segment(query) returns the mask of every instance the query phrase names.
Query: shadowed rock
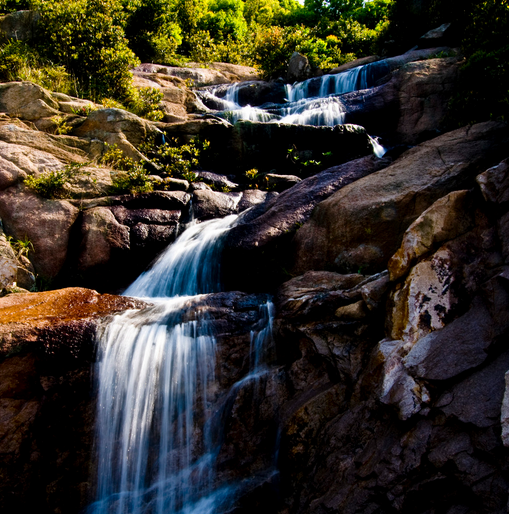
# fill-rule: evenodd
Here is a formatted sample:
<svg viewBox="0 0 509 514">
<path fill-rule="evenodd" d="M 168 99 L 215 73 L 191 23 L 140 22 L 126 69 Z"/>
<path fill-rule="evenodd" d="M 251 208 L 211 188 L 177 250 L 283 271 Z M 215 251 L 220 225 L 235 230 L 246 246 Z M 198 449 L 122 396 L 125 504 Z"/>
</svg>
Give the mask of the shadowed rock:
<svg viewBox="0 0 509 514">
<path fill-rule="evenodd" d="M 475 176 L 488 165 L 499 160 L 509 140 L 508 125 L 492 122 L 487 122 L 451 132 L 420 145 L 406 152 L 391 166 L 358 180 L 339 191 L 318 205 L 309 222 L 298 231 L 295 240 L 295 263 L 293 271 L 298 274 L 311 269 L 324 269 L 332 267 L 336 270 L 351 272 L 361 269 L 367 271 L 380 271 L 386 268 L 389 259 L 399 247 L 404 232 L 419 215 L 439 198 L 454 190 L 464 189 L 473 185 Z"/>
</svg>

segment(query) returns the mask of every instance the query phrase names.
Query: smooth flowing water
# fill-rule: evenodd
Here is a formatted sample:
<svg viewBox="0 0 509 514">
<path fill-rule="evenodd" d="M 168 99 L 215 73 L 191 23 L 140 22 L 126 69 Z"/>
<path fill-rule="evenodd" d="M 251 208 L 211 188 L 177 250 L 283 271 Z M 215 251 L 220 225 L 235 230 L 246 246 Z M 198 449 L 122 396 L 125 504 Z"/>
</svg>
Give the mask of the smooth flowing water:
<svg viewBox="0 0 509 514">
<path fill-rule="evenodd" d="M 89 514 L 210 514 L 226 510 L 231 493 L 231 487 L 214 488 L 215 459 L 219 449 L 213 437 L 217 431 L 211 421 L 211 391 L 214 384 L 216 342 L 206 315 L 193 314 L 193 321 L 186 321 L 193 309 L 192 295 L 218 291 L 220 287 L 218 260 L 222 237 L 235 221 L 236 215 L 223 219 L 210 221 L 190 227 L 161 256 L 150 270 L 142 275 L 125 293 L 130 295 L 149 298 L 153 306 L 139 311 L 129 311 L 114 317 L 99 335 L 98 361 L 96 370 L 98 397 L 96 429 L 97 477 L 97 499 L 88 509 Z M 262 367 L 264 347 L 271 335 L 272 303 L 260 305 L 260 321 L 251 334 L 252 375 Z"/>
<path fill-rule="evenodd" d="M 286 99 L 284 104 L 268 104 L 257 107 L 249 105 L 241 105 L 239 99 L 240 84 L 233 84 L 224 91 L 224 87 L 211 88 L 198 92 L 204 104 L 214 105 L 218 115 L 223 117 L 232 123 L 239 121 L 254 121 L 266 123 L 284 123 L 296 125 L 331 126 L 344 124 L 347 112 L 344 104 L 341 100 L 341 96 L 346 93 L 372 87 L 381 76 L 388 73 L 389 69 L 384 60 L 351 69 L 341 73 L 326 75 L 290 85 L 285 86 Z M 377 137 L 370 137 L 374 153 L 379 157 L 384 156 L 385 150 L 378 142 Z"/>
</svg>

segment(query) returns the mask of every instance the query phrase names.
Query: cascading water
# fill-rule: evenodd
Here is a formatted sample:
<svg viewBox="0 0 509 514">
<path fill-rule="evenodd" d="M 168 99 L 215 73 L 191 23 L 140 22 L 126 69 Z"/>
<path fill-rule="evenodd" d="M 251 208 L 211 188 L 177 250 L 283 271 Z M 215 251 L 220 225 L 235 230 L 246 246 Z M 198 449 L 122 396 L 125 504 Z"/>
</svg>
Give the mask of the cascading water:
<svg viewBox="0 0 509 514">
<path fill-rule="evenodd" d="M 233 124 L 239 121 L 255 121 L 267 123 L 284 123 L 296 125 L 333 126 L 343 124 L 347 113 L 344 105 L 341 100 L 341 95 L 350 92 L 368 88 L 373 86 L 378 78 L 388 73 L 389 69 L 384 60 L 351 69 L 341 73 L 312 78 L 302 82 L 285 86 L 286 104 L 267 104 L 260 107 L 254 107 L 250 105 L 241 106 L 239 100 L 239 84 L 233 84 L 224 91 L 224 88 L 213 88 L 199 92 L 203 102 L 214 106 L 220 116 L 224 117 Z M 383 156 L 385 151 L 376 138 L 371 138 L 374 153 L 379 157 Z M 224 97 L 219 97 L 219 91 L 223 91 Z"/>
<path fill-rule="evenodd" d="M 193 301 L 189 295 L 218 291 L 220 286 L 217 265 L 221 238 L 235 221 L 236 215 L 210 221 L 190 227 L 161 256 L 150 271 L 146 272 L 125 292 L 130 295 L 150 298 L 153 306 L 140 311 L 129 311 L 112 319 L 100 332 L 97 367 L 98 403 L 96 428 L 97 476 L 97 499 L 88 509 L 89 514 L 183 514 L 220 512 L 229 495 L 227 488 L 214 489 L 216 447 L 210 413 L 210 391 L 214 384 L 215 354 L 215 337 L 207 328 L 209 324 L 206 318 L 195 315 L 192 321 L 187 320 Z M 271 336 L 272 306 L 270 302 L 260 307 L 261 314 L 258 329 L 252 332 L 253 362 L 251 373 L 260 367 L 262 342 Z"/>
</svg>

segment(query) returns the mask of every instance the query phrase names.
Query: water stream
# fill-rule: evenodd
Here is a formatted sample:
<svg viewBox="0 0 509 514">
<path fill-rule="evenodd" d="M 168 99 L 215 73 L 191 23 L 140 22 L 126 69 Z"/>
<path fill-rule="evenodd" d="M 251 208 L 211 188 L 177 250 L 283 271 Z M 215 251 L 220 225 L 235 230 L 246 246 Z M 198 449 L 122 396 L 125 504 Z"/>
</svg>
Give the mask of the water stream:
<svg viewBox="0 0 509 514">
<path fill-rule="evenodd" d="M 341 96 L 350 92 L 369 88 L 376 84 L 376 80 L 388 73 L 389 67 L 385 61 L 380 61 L 351 69 L 341 73 L 312 78 L 292 85 L 285 85 L 285 102 L 281 104 L 268 103 L 257 107 L 249 105 L 241 105 L 239 98 L 239 92 L 242 85 L 237 83 L 230 86 L 225 91 L 223 87 L 212 87 L 197 92 L 205 105 L 213 105 L 215 113 L 233 123 L 240 121 L 256 121 L 266 123 L 284 123 L 297 125 L 332 126 L 344 124 L 347 112 L 344 104 L 341 100 Z M 370 137 L 374 152 L 378 157 L 382 157 L 385 151 L 376 137 Z"/>
<path fill-rule="evenodd" d="M 149 299 L 153 306 L 139 311 L 129 311 L 114 317 L 100 332 L 96 372 L 98 401 L 95 442 L 97 458 L 97 500 L 86 510 L 90 514 L 210 514 L 227 510 L 232 487 L 215 487 L 215 459 L 219 449 L 213 434 L 219 432 L 211 420 L 222 418 L 211 413 L 211 392 L 214 388 L 216 343 L 207 315 L 193 312 L 193 303 L 198 295 L 221 290 L 218 263 L 222 237 L 235 222 L 236 215 L 191 226 L 162 254 L 153 267 L 128 288 L 125 294 Z M 258 374 L 263 366 L 264 348 L 271 336 L 272 303 L 260 304 L 260 320 L 251 334 L 251 365 L 249 375 Z"/>
</svg>

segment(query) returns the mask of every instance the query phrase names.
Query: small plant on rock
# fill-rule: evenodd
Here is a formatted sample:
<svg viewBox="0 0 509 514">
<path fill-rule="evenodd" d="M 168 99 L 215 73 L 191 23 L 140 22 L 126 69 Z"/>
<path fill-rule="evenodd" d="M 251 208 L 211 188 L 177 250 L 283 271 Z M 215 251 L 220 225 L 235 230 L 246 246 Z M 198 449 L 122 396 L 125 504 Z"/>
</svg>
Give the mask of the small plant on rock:
<svg viewBox="0 0 509 514">
<path fill-rule="evenodd" d="M 259 171 L 255 168 L 248 170 L 244 173 L 249 183 L 249 187 L 252 188 L 258 189 L 258 181 L 260 177 Z"/>
<path fill-rule="evenodd" d="M 30 251 L 35 252 L 34 247 L 32 243 L 25 234 L 25 236 L 23 239 L 14 240 L 12 236 L 6 236 L 6 238 L 11 247 L 16 254 L 18 258 L 23 256 L 27 257 Z"/>
<path fill-rule="evenodd" d="M 127 103 L 128 110 L 139 116 L 152 121 L 158 121 L 163 118 L 164 114 L 161 104 L 163 98 L 163 94 L 159 89 L 148 87 L 136 89 L 132 92 L 131 98 Z"/>
<path fill-rule="evenodd" d="M 183 178 L 191 182 L 196 180 L 196 175 L 191 171 L 199 166 L 200 158 L 210 145 L 209 141 L 202 141 L 195 139 L 185 144 L 180 144 L 176 138 L 172 138 L 169 142 L 165 142 L 157 147 L 153 139 L 148 141 L 141 146 L 141 151 L 147 155 L 155 165 L 161 168 L 162 172 L 171 177 L 179 178 Z"/>
<path fill-rule="evenodd" d="M 52 199 L 61 198 L 66 198 L 65 187 L 68 183 L 88 163 L 70 163 L 60 170 L 55 170 L 44 172 L 37 177 L 29 176 L 24 179 L 24 185 L 44 198 Z"/>
<path fill-rule="evenodd" d="M 146 170 L 143 162 L 137 162 L 133 159 L 124 155 L 124 152 L 115 145 L 107 145 L 107 149 L 101 160 L 102 163 L 111 167 L 116 171 L 112 177 L 112 186 L 110 189 L 110 194 L 121 194 L 130 193 L 132 194 L 153 191 L 153 183 Z"/>
<path fill-rule="evenodd" d="M 60 135 L 65 135 L 69 133 L 72 129 L 72 127 L 66 123 L 66 121 L 64 117 L 60 116 L 55 116 L 50 119 L 55 123 L 55 134 Z"/>
<path fill-rule="evenodd" d="M 73 113 L 79 116 L 87 117 L 92 111 L 96 110 L 96 108 L 92 103 L 88 103 L 88 104 L 74 108 L 71 109 Z"/>
</svg>

